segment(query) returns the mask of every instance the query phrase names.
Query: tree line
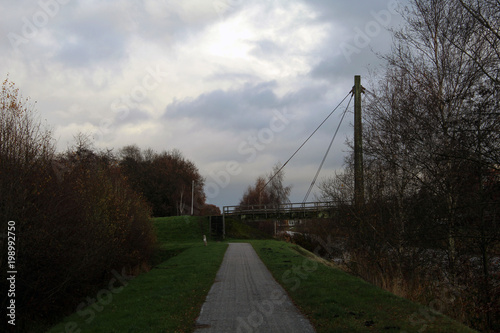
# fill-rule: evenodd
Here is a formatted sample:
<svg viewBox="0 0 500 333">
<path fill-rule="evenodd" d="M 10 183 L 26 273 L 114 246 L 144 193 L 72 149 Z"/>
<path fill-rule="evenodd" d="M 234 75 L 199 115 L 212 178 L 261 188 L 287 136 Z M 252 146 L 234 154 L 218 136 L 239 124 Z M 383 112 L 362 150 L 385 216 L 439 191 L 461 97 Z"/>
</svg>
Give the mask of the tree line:
<svg viewBox="0 0 500 333">
<path fill-rule="evenodd" d="M 198 169 L 194 163 L 186 159 L 178 149 L 158 153 L 150 149 L 141 150 L 137 145 L 130 145 L 119 150 L 119 164 L 131 185 L 137 192 L 141 193 L 151 205 L 154 216 L 164 216 L 191 215 L 191 207 L 194 215 L 221 215 L 218 207 L 206 203 L 206 196 L 204 192 L 204 184 L 205 180 L 200 174 Z"/>
<path fill-rule="evenodd" d="M 14 220 L 16 229 L 16 266 L 17 274 L 15 294 L 16 306 L 16 329 L 30 331 L 42 323 L 48 323 L 69 311 L 74 312 L 80 301 L 109 282 L 115 272 L 132 276 L 149 268 L 156 245 L 156 237 L 150 220 L 153 216 L 190 214 L 192 184 L 195 192 L 194 214 L 216 214 L 219 208 L 205 204 L 203 181 L 196 166 L 178 151 L 157 153 L 149 149 L 142 151 L 136 146 L 124 147 L 114 154 L 112 150 L 96 150 L 85 135 L 76 136 L 75 144 L 65 152 L 57 154 L 51 131 L 41 124 L 31 101 L 22 97 L 15 85 L 7 79 L 3 83 L 0 93 L 0 207 L 1 233 L 6 235 L 8 222 Z M 3 236 L 0 240 L 1 290 L 8 290 L 7 271 L 7 238 Z M 2 308 L 7 308 L 9 300 L 6 293 L 0 295 Z"/>
<path fill-rule="evenodd" d="M 346 159 L 344 172 L 338 173 L 321 184 L 322 199 L 340 202 L 333 223 L 318 222 L 304 227 L 304 233 L 314 236 L 300 241 L 311 245 L 325 244 L 325 235 L 330 235 L 331 241 L 325 255 L 343 257 L 347 269 L 382 287 L 415 300 L 434 305 L 437 309 L 483 331 L 498 331 L 500 327 L 500 121 L 499 117 L 500 95 L 500 3 L 495 0 L 412 0 L 408 6 L 400 9 L 405 23 L 399 30 L 393 31 L 393 45 L 390 53 L 381 56 L 386 65 L 366 87 L 363 109 L 363 136 L 366 203 L 363 212 L 352 209 L 354 180 L 353 152 Z"/>
</svg>

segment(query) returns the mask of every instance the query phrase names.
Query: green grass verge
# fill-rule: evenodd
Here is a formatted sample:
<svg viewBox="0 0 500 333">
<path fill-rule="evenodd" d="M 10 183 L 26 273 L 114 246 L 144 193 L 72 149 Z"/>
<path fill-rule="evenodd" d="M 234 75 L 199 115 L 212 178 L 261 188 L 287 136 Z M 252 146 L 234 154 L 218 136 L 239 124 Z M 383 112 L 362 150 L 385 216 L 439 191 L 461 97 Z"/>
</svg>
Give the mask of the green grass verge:
<svg viewBox="0 0 500 333">
<path fill-rule="evenodd" d="M 213 283 L 227 247 L 226 243 L 209 242 L 209 246 L 205 247 L 202 240 L 203 234 L 208 235 L 208 223 L 196 218 L 184 217 L 153 219 L 160 244 L 155 260 L 160 262 L 150 271 L 123 283 L 117 281 L 110 281 L 111 287 L 105 288 L 89 298 L 97 300 L 94 304 L 81 308 L 49 331 L 50 333 L 71 332 L 121 332 L 193 332 L 193 325 L 209 290 Z M 84 303 L 90 303 L 86 299 Z"/>
<path fill-rule="evenodd" d="M 203 235 L 210 236 L 208 217 L 175 216 L 175 217 L 170 217 L 154 218 L 153 222 L 158 239 L 159 242 L 166 245 L 174 245 L 178 243 L 202 243 Z"/>
<path fill-rule="evenodd" d="M 154 260 L 156 264 L 151 271 L 122 284 L 116 280 L 110 286 L 89 297 L 98 300 L 94 304 L 81 308 L 49 331 L 51 333 L 70 332 L 190 332 L 194 330 L 194 323 L 209 290 L 213 283 L 227 246 L 225 242 L 220 243 L 209 240 L 209 246 L 205 247 L 202 242 L 203 234 L 209 235 L 208 222 L 202 219 L 189 217 L 155 218 L 154 223 L 160 245 Z M 308 316 L 318 332 L 474 332 L 464 326 L 427 308 L 395 296 L 346 273 L 313 260 L 313 255 L 298 246 L 272 240 L 249 240 L 256 251 L 279 283 L 283 285 L 302 312 Z M 246 226 L 236 223 L 233 228 L 235 238 L 243 238 L 255 233 Z"/>
<path fill-rule="evenodd" d="M 164 261 L 181 253 L 192 246 L 202 244 L 203 235 L 206 235 L 211 244 L 210 229 L 208 218 L 204 217 L 178 216 L 174 217 L 162 217 L 153 219 L 154 228 L 158 239 L 158 248 L 152 259 L 152 266 L 156 266 Z"/>
<path fill-rule="evenodd" d="M 229 240 L 233 239 L 240 240 L 244 239 L 248 240 L 253 239 L 272 239 L 272 236 L 258 229 L 241 222 L 235 218 L 226 218 L 226 238 Z"/>
<path fill-rule="evenodd" d="M 314 260 L 314 255 L 296 245 L 270 240 L 249 241 L 277 281 L 285 288 L 291 297 L 304 314 L 308 316 L 318 333 L 327 332 L 471 332 L 475 331 L 426 307 L 416 304 L 385 291 L 340 270 Z"/>
</svg>

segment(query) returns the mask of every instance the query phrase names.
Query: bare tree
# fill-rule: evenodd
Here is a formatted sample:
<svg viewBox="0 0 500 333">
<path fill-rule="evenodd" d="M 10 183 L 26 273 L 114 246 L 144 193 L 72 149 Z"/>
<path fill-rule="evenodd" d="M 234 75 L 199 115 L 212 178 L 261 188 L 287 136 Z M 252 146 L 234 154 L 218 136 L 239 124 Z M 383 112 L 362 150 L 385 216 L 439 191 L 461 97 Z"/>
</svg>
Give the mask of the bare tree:
<svg viewBox="0 0 500 333">
<path fill-rule="evenodd" d="M 0 215 L 3 221 L 13 220 L 28 210 L 31 201 L 29 196 L 37 186 L 42 186 L 44 179 L 38 175 L 43 171 L 50 168 L 50 163 L 55 151 L 50 129 L 44 127 L 35 113 L 34 108 L 29 99 L 23 99 L 15 85 L 7 79 L 2 84 L 0 95 L 0 192 L 3 196 L 0 207 Z"/>
<path fill-rule="evenodd" d="M 481 323 L 476 327 L 489 330 L 496 325 L 493 321 L 498 310 L 498 295 L 493 294 L 498 281 L 492 273 L 490 257 L 499 245 L 499 231 L 495 221 L 498 217 L 500 183 L 496 177 L 499 172 L 500 122 L 498 118 L 499 97 L 498 86 L 498 30 L 499 2 L 495 0 L 412 0 L 402 13 L 405 21 L 403 28 L 395 32 L 392 52 L 384 56 L 387 66 L 372 89 L 367 89 L 364 117 L 365 189 L 367 195 L 366 216 L 362 219 L 352 219 L 349 211 L 344 217 L 350 224 L 349 249 L 356 258 L 357 273 L 363 276 L 363 272 L 380 272 L 372 281 L 385 280 L 392 270 L 409 281 L 420 275 L 420 281 L 440 279 L 462 289 L 461 302 L 467 305 L 460 313 L 450 306 L 449 315 L 466 316 Z M 332 199 L 349 197 L 349 184 L 352 177 L 352 161 L 347 158 L 345 174 L 339 174 L 322 184 L 323 195 Z M 469 264 L 471 257 L 478 259 L 474 267 Z M 426 255 L 428 249 L 433 249 L 434 257 Z M 447 267 L 442 266 L 445 259 L 448 263 Z"/>
<path fill-rule="evenodd" d="M 249 186 L 240 201 L 240 205 L 269 205 L 277 207 L 284 203 L 289 202 L 289 197 L 291 190 L 291 186 L 284 186 L 284 179 L 285 175 L 279 162 L 273 168 L 267 178 L 261 176 L 257 178 L 254 186 Z"/>
<path fill-rule="evenodd" d="M 249 185 L 242 198 L 240 201 L 240 206 L 259 205 L 267 205 L 271 203 L 270 197 L 269 196 L 269 192 L 265 189 L 266 181 L 264 177 L 261 176 L 256 179 L 254 187 L 250 186 Z"/>
<path fill-rule="evenodd" d="M 497 87 L 500 83 L 500 27 L 498 22 L 500 21 L 500 2 L 496 0 L 455 0 L 456 11 L 456 15 L 452 18 L 454 23 L 452 34 L 465 37 L 458 41 L 454 41 L 453 45 L 458 49 L 466 56 L 470 58 Z"/>
<path fill-rule="evenodd" d="M 267 190 L 269 194 L 269 198 L 272 205 L 279 207 L 279 205 L 289 202 L 289 197 L 291 190 L 291 186 L 284 186 L 284 182 L 285 174 L 281 166 L 281 162 L 274 165 L 272 170 L 268 176 L 268 181 Z"/>
<path fill-rule="evenodd" d="M 480 254 L 484 281 L 490 280 L 488 253 L 494 248 L 494 237 L 487 239 L 484 235 L 495 232 L 484 222 L 485 209 L 490 214 L 499 203 L 486 200 L 492 193 L 485 195 L 484 177 L 498 168 L 499 130 L 498 111 L 498 42 L 494 39 L 499 24 L 490 25 L 492 18 L 499 15 L 478 1 L 434 0 L 413 0 L 403 13 L 406 23 L 405 27 L 395 33 L 393 51 L 386 56 L 387 68 L 374 93 L 370 94 L 365 115 L 365 153 L 373 171 L 372 182 L 376 187 L 374 192 L 392 206 L 389 211 L 392 219 L 400 221 L 399 225 L 393 224 L 402 241 L 412 235 L 433 238 L 437 245 L 446 240 L 449 266 L 444 272 L 453 285 L 467 284 L 460 272 L 466 251 Z M 491 304 L 489 282 L 474 285 L 483 296 L 481 304 Z M 490 310 L 486 310 L 486 322 L 490 321 Z M 466 248 L 473 243 L 477 244 L 475 248 Z"/>
</svg>

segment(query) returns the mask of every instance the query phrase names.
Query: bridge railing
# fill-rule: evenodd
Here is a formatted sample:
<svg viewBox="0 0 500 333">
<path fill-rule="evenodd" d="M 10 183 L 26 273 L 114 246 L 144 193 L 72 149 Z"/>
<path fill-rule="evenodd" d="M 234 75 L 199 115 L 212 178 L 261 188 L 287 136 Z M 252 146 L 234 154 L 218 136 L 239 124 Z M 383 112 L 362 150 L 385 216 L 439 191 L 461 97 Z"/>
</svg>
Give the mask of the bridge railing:
<svg viewBox="0 0 500 333">
<path fill-rule="evenodd" d="M 254 217 L 257 216 L 268 218 L 286 215 L 292 216 L 293 214 L 299 216 L 301 212 L 303 216 L 312 215 L 331 210 L 339 206 L 337 202 L 303 202 L 301 203 L 287 203 L 276 205 L 249 205 L 227 206 L 223 206 L 223 216 L 245 216 L 250 215 Z"/>
</svg>

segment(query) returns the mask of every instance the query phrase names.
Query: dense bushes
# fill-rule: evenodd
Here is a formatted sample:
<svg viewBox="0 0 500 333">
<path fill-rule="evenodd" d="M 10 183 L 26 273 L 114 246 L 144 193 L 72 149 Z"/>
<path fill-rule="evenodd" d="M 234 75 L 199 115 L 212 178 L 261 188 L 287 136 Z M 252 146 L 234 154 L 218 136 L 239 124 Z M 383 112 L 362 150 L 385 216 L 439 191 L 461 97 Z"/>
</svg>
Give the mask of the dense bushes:
<svg viewBox="0 0 500 333">
<path fill-rule="evenodd" d="M 113 269 L 130 274 L 147 264 L 156 242 L 150 219 L 150 208 L 140 195 L 131 189 L 112 155 L 104 152 L 96 152 L 80 139 L 75 148 L 56 157 L 50 132 L 41 126 L 27 100 L 22 100 L 14 85 L 5 81 L 0 94 L 0 211 L 2 233 L 6 233 L 8 221 L 16 221 L 17 252 L 16 307 L 16 330 L 25 330 L 35 322 L 47 321 L 68 311 L 73 312 L 83 297 L 94 292 L 108 281 Z M 0 288 L 6 291 L 6 245 L 3 237 L 0 261 L 2 265 Z M 5 293 L 2 297 L 2 308 L 6 308 L 8 300 Z"/>
<path fill-rule="evenodd" d="M 191 207 L 193 207 L 193 215 L 202 215 L 217 214 L 217 210 L 205 204 L 206 197 L 203 190 L 204 180 L 195 164 L 184 157 L 178 150 L 166 151 L 157 153 L 150 149 L 142 150 L 138 147 L 133 145 L 121 148 L 119 164 L 124 173 L 135 190 L 143 195 L 150 204 L 155 217 L 176 216 L 191 214 Z"/>
</svg>

